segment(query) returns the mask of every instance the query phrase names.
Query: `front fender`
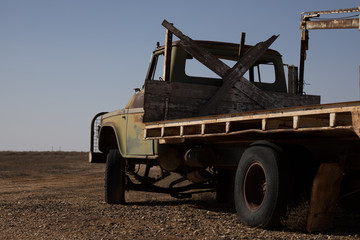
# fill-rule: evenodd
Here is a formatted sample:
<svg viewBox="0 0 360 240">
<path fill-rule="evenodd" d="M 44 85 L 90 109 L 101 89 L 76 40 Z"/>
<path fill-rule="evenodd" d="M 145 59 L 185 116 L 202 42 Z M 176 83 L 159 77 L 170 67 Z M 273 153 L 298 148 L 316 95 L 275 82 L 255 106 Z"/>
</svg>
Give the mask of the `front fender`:
<svg viewBox="0 0 360 240">
<path fill-rule="evenodd" d="M 103 123 L 100 130 L 99 135 L 99 150 L 104 153 L 106 153 L 111 149 L 118 149 L 122 157 L 126 155 L 126 129 L 122 128 L 121 125 L 114 123 L 116 122 L 110 121 L 106 121 L 108 122 Z"/>
</svg>

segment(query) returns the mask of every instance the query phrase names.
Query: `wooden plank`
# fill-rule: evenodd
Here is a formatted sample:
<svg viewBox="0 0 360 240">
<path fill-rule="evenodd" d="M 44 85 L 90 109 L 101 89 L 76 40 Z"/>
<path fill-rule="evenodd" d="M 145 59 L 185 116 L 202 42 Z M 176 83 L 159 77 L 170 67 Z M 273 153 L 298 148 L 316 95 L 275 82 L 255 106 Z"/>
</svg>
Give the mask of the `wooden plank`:
<svg viewBox="0 0 360 240">
<path fill-rule="evenodd" d="M 315 232 L 324 230 L 328 229 L 332 227 L 332 223 L 335 216 L 336 205 L 338 201 L 341 184 L 343 176 L 343 170 L 338 163 L 323 163 L 320 167 L 316 176 L 313 182 L 313 184 L 311 196 L 309 213 L 307 223 L 307 232 Z"/>
<path fill-rule="evenodd" d="M 165 20 L 164 20 L 162 24 L 163 26 L 169 30 L 181 40 L 179 43 L 182 48 L 191 55 L 211 70 L 223 78 L 230 69 L 230 67 L 229 67 L 216 57 L 207 50 L 201 47 L 189 37 L 185 35 L 171 24 Z"/>
<path fill-rule="evenodd" d="M 336 113 L 330 113 L 330 118 L 329 122 L 331 123 L 329 123 L 330 127 L 335 127 L 336 125 Z"/>
<path fill-rule="evenodd" d="M 245 55 L 240 59 L 228 73 L 224 79 L 222 86 L 202 109 L 199 113 L 199 116 L 209 115 L 210 111 L 217 106 L 222 98 L 227 95 L 229 91 L 258 59 L 261 57 L 270 46 L 277 38 L 279 36 L 271 36 L 267 41 L 258 43 L 247 51 Z M 265 92 L 261 90 L 251 83 L 247 81 L 242 81 L 242 84 L 238 87 L 240 87 L 240 91 L 256 102 L 261 106 L 265 108 L 278 108 L 282 106 L 279 104 L 275 104 L 272 98 L 269 97 Z"/>
<path fill-rule="evenodd" d="M 163 77 L 164 81 L 169 81 L 170 77 L 170 68 L 171 60 L 172 42 L 172 35 L 171 31 L 167 30 L 166 31 L 165 47 L 164 62 L 164 75 Z"/>
<path fill-rule="evenodd" d="M 288 93 L 294 94 L 298 93 L 298 67 L 294 66 L 288 66 Z"/>
<path fill-rule="evenodd" d="M 266 92 L 275 102 L 279 102 L 284 107 L 303 106 L 308 105 L 320 104 L 320 96 L 308 95 L 290 94 L 286 93 L 274 92 Z M 234 86 L 237 87 L 237 85 Z"/>
<path fill-rule="evenodd" d="M 199 110 L 202 106 L 201 102 L 194 103 L 190 105 L 185 103 L 180 103 L 178 102 L 174 103 L 170 100 L 166 106 L 166 98 L 162 103 L 159 98 L 159 102 L 154 105 L 147 105 L 146 115 L 144 117 L 144 122 L 156 121 L 160 121 L 164 119 L 165 113 L 165 109 L 168 108 L 166 116 L 168 120 L 186 118 L 190 116 L 196 116 Z M 255 110 L 256 105 L 249 103 L 235 105 L 231 102 L 226 101 L 222 103 L 220 108 L 214 109 L 218 113 L 236 113 L 240 110 Z M 154 97 L 154 101 L 156 100 Z"/>
<path fill-rule="evenodd" d="M 260 128 L 264 131 L 267 130 L 268 126 L 267 127 L 268 123 L 267 125 L 267 119 L 263 118 L 265 119 L 262 119 L 262 128 Z"/>
<path fill-rule="evenodd" d="M 228 122 L 232 123 L 237 122 L 241 123 L 242 121 L 267 119 L 271 121 L 284 120 L 290 123 L 286 123 L 286 126 L 291 127 L 291 122 L 294 122 L 292 128 L 296 129 L 299 123 L 297 123 L 296 118 L 301 117 L 313 117 L 317 115 L 324 116 L 328 114 L 336 113 L 336 128 L 337 130 L 342 129 L 349 129 L 354 132 L 359 125 L 356 123 L 360 110 L 360 101 L 348 102 L 332 104 L 325 104 L 301 107 L 284 108 L 280 110 L 264 110 L 242 113 L 220 115 L 208 118 L 208 117 L 180 119 L 170 121 L 166 121 L 147 123 L 145 127 L 147 129 L 156 128 L 160 126 L 175 126 L 179 125 L 188 126 L 199 124 L 206 124 L 216 122 Z M 296 131 L 319 130 L 325 129 L 326 130 L 336 129 L 334 128 L 330 126 L 329 127 L 305 128 L 296 130 Z M 294 121 L 290 119 L 294 117 Z"/>
<path fill-rule="evenodd" d="M 164 120 L 166 115 L 167 119 L 173 119 L 195 117 L 202 107 L 216 91 L 219 88 L 215 86 L 208 86 L 193 84 L 170 82 L 147 80 L 145 84 L 145 95 L 144 110 L 145 112 L 143 121 L 147 122 Z M 224 98 L 218 108 L 214 108 L 212 114 L 218 114 L 233 113 L 243 111 L 248 111 L 256 109 L 262 109 L 258 105 L 246 96 L 238 92 L 238 89 L 233 89 L 232 94 L 230 94 Z M 242 104 L 236 104 L 240 102 Z"/>
<path fill-rule="evenodd" d="M 238 53 L 239 57 L 239 61 L 241 58 L 244 54 L 245 39 L 246 33 L 244 32 L 242 32 L 241 37 L 239 48 L 239 55 Z"/>
<path fill-rule="evenodd" d="M 189 101 L 193 101 L 193 99 L 204 99 L 206 102 L 217 91 L 218 87 L 212 86 L 206 86 L 198 84 L 176 83 L 171 83 L 169 86 L 168 91 L 172 91 L 172 93 L 168 92 L 163 95 L 161 95 L 162 88 L 161 83 L 163 82 L 154 81 L 154 86 L 152 83 L 151 89 L 154 89 L 159 96 L 168 96 L 178 97 L 189 98 Z M 306 95 L 291 94 L 276 92 L 265 92 L 277 102 L 286 107 L 309 105 L 320 104 L 320 96 Z M 232 90 L 231 88 L 232 93 L 224 97 L 224 101 L 234 101 L 234 104 L 251 103 L 255 103 L 249 98 L 240 92 L 240 87 L 241 83 L 237 82 Z"/>
<path fill-rule="evenodd" d="M 145 94 L 144 109 L 145 113 L 144 118 L 144 122 L 160 121 L 165 119 L 165 109 L 167 109 L 167 115 L 168 119 L 174 119 L 194 117 L 216 92 L 220 87 L 214 86 L 174 82 L 157 81 L 151 80 L 146 80 L 145 85 Z M 212 109 L 211 114 L 222 114 L 235 113 L 258 110 L 262 109 L 262 107 L 239 90 L 241 83 L 237 82 L 227 95 L 223 98 L 216 108 Z M 284 106 L 305 105 L 309 105 L 319 103 L 319 96 L 300 95 L 271 92 L 266 93 Z M 166 99 L 168 99 L 167 106 L 166 105 Z"/>
<path fill-rule="evenodd" d="M 205 124 L 198 126 L 204 126 L 204 133 L 193 132 L 189 134 L 185 134 L 181 136 L 176 135 L 172 136 L 150 136 L 146 138 L 148 140 L 165 139 L 181 139 L 185 140 L 190 139 L 201 142 L 206 141 L 212 141 L 211 137 L 217 137 L 216 141 L 223 142 L 229 141 L 234 142 L 243 142 L 252 143 L 260 138 L 264 140 L 270 140 L 270 138 L 275 141 L 284 140 L 290 140 L 294 142 L 302 142 L 306 139 L 313 141 L 316 139 L 320 141 L 323 140 L 336 139 L 342 141 L 356 141 L 359 139 L 354 136 L 352 129 L 348 127 L 335 128 L 323 128 L 319 129 L 317 128 L 301 129 L 297 130 L 291 129 L 278 129 L 263 131 L 261 128 L 261 122 L 258 122 L 258 128 L 249 128 L 236 131 L 222 132 L 226 127 L 225 123 L 217 132 L 208 132 L 207 130 L 209 125 Z M 194 128 L 198 129 L 197 126 L 185 126 L 190 129 Z M 155 129 L 151 129 L 151 133 L 156 133 Z M 246 138 L 251 135 L 254 138 Z M 280 135 L 284 138 L 279 138 Z"/>
<path fill-rule="evenodd" d="M 193 132 L 189 135 L 185 134 L 181 136 L 150 137 L 146 139 L 151 140 L 177 140 L 197 142 L 211 142 L 215 141 L 220 142 L 234 142 L 248 144 L 252 143 L 257 140 L 260 139 L 278 142 L 279 141 L 297 144 L 302 144 L 307 143 L 310 141 L 319 141 L 327 139 L 337 140 L 352 141 L 357 140 L 350 128 L 339 128 L 333 129 L 329 128 L 325 129 L 304 129 L 297 131 L 290 129 L 277 129 L 264 132 L 261 128 L 261 122 L 259 122 L 259 129 L 254 128 L 245 130 L 234 131 L 230 131 L 227 133 L 222 133 L 226 126 L 219 128 L 215 131 L 207 131 L 209 125 L 203 124 L 204 133 Z M 215 128 L 211 129 L 215 130 Z"/>
<path fill-rule="evenodd" d="M 351 115 L 352 119 L 352 125 L 354 130 L 356 134 L 360 137 L 360 111 L 353 111 Z"/>
</svg>

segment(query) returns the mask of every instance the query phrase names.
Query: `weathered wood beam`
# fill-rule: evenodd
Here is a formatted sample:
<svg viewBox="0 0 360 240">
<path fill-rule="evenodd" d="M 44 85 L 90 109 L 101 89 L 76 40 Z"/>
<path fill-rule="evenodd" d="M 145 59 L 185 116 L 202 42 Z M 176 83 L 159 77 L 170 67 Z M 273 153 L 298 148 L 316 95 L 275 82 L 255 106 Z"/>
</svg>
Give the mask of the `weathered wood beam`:
<svg viewBox="0 0 360 240">
<path fill-rule="evenodd" d="M 199 114 L 200 116 L 204 116 L 209 114 L 212 109 L 216 107 L 220 100 L 224 98 L 229 91 L 235 84 L 248 70 L 264 53 L 269 47 L 277 38 L 279 36 L 272 36 L 266 42 L 261 42 L 254 46 L 246 52 L 244 56 L 240 59 L 228 73 L 224 79 L 222 86 L 218 90 L 202 109 Z M 275 104 L 272 98 L 271 98 L 261 90 L 251 83 L 245 80 L 240 86 L 242 92 L 246 94 L 249 98 L 253 100 L 265 108 L 271 108 L 280 107 L 279 105 Z"/>
<path fill-rule="evenodd" d="M 193 117 L 197 115 L 203 107 L 216 92 L 220 88 L 216 86 L 175 82 L 170 82 L 151 80 L 147 80 L 145 83 L 145 89 L 144 114 L 143 121 L 146 122 L 159 121 L 164 120 L 165 112 L 168 105 L 168 110 L 167 115 L 168 119 L 177 119 Z M 242 84 L 238 81 L 233 88 L 229 92 L 211 112 L 212 115 L 252 111 L 264 109 L 239 90 Z M 275 92 L 266 92 L 275 102 L 287 107 L 294 106 L 318 104 L 320 103 L 320 97 L 318 96 L 291 94 Z"/>
<path fill-rule="evenodd" d="M 172 42 L 172 32 L 168 30 L 166 30 L 165 48 L 164 61 L 164 73 L 163 77 L 164 81 L 169 81 L 170 77 L 170 68 L 171 60 Z"/>
<path fill-rule="evenodd" d="M 239 61 L 241 58 L 244 54 L 245 39 L 246 33 L 244 32 L 242 32 L 241 37 L 239 48 L 239 55 L 238 53 L 239 57 Z"/>
<path fill-rule="evenodd" d="M 220 60 L 215 56 L 205 49 L 201 47 L 194 41 L 189 37 L 185 35 L 179 30 L 176 28 L 170 23 L 165 20 L 164 20 L 162 24 L 162 25 L 170 31 L 181 40 L 179 44 L 180 44 L 183 49 L 207 67 L 218 75 L 223 78 L 230 69 L 230 67 L 228 66 Z"/>
<path fill-rule="evenodd" d="M 252 99 L 260 105 L 265 108 L 275 108 L 280 106 L 275 104 L 272 98 L 270 98 L 267 94 L 251 83 L 246 79 L 242 76 L 247 70 L 242 74 L 237 73 L 242 66 L 236 65 L 232 69 L 207 50 L 201 47 L 194 41 L 164 19 L 162 25 L 169 30 L 180 39 L 179 43 L 182 48 L 196 59 L 218 75 L 223 78 L 224 82 L 232 78 L 233 77 L 237 77 L 236 81 L 240 81 L 243 86 L 239 90 Z M 263 54 L 266 50 L 277 37 L 274 36 L 265 42 L 271 44 L 260 54 Z M 258 47 L 260 45 L 255 45 Z M 229 87 L 224 87 L 227 89 Z"/>
</svg>

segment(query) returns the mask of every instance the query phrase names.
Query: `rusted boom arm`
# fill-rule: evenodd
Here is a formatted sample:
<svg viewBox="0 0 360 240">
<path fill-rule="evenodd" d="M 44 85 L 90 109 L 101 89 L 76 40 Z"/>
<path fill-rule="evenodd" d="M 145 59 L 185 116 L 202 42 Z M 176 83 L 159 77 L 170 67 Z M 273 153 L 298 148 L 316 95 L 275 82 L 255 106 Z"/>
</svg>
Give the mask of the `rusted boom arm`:
<svg viewBox="0 0 360 240">
<path fill-rule="evenodd" d="M 277 37 L 274 36 L 265 42 L 255 46 L 255 49 L 260 47 L 261 50 L 255 52 L 251 52 L 252 57 L 256 57 L 255 61 L 249 65 L 248 63 L 244 69 L 244 63 L 249 60 L 249 56 L 246 52 L 247 58 L 240 64 L 236 64 L 232 69 L 207 50 L 202 48 L 194 41 L 192 39 L 185 35 L 171 24 L 165 20 L 161 24 L 180 39 L 180 44 L 183 49 L 211 70 L 223 78 L 224 82 L 231 81 L 221 88 L 220 93 L 216 94 L 207 105 L 207 110 L 204 109 L 200 114 L 204 115 L 208 114 L 210 108 L 222 98 L 226 93 L 237 81 L 241 81 L 241 91 L 251 99 L 258 103 L 260 105 L 265 108 L 272 108 L 281 107 L 274 103 L 274 100 L 263 91 L 241 76 L 252 66 L 252 65 L 266 50 Z"/>
<path fill-rule="evenodd" d="M 320 21 L 306 21 L 302 22 L 301 29 L 305 29 L 309 30 L 316 29 L 346 29 L 357 28 L 360 30 L 359 24 L 360 18 L 356 19 L 339 19 Z"/>
<path fill-rule="evenodd" d="M 319 29 L 343 29 L 358 28 L 360 31 L 360 15 L 356 18 L 353 17 L 355 16 L 351 16 L 347 19 L 343 18 L 334 19 L 330 19 L 318 21 L 319 20 L 311 21 L 310 22 L 310 18 L 319 17 L 320 15 L 329 14 L 342 14 L 360 12 L 360 5 L 359 7 L 342 9 L 322 11 L 318 11 L 304 12 L 302 14 L 302 20 L 300 24 L 300 28 L 304 30 Z"/>
<path fill-rule="evenodd" d="M 344 18 L 325 20 L 318 20 L 312 21 L 309 19 L 325 14 L 340 14 L 349 13 L 360 12 L 360 5 L 359 7 L 353 8 L 323 11 L 319 11 L 303 12 L 302 15 L 302 19 L 300 23 L 300 29 L 302 29 L 301 37 L 300 58 L 299 86 L 298 93 L 301 94 L 303 93 L 304 76 L 304 68 L 306 56 L 306 52 L 308 49 L 308 30 L 319 29 L 345 29 L 358 28 L 360 31 L 360 15 L 356 18 L 351 18 L 352 16 L 348 19 L 342 19 Z"/>
</svg>

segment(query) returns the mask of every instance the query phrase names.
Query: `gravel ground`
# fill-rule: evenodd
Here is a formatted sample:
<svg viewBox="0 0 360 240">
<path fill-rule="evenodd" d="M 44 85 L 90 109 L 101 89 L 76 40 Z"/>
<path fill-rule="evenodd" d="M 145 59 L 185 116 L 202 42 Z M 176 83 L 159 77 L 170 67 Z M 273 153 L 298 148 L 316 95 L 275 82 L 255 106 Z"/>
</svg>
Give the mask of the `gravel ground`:
<svg viewBox="0 0 360 240">
<path fill-rule="evenodd" d="M 105 164 L 87 164 L 87 153 L 69 152 L 0 152 L 0 239 L 288 239 L 360 239 L 360 215 L 339 213 L 335 223 L 334 228 L 326 233 L 310 234 L 290 231 L 285 229 L 267 230 L 252 228 L 241 225 L 238 221 L 233 207 L 216 203 L 212 194 L 204 194 L 189 200 L 180 200 L 172 198 L 168 195 L 137 192 L 126 192 L 127 203 L 123 205 L 110 205 L 105 203 L 103 189 Z"/>
</svg>

